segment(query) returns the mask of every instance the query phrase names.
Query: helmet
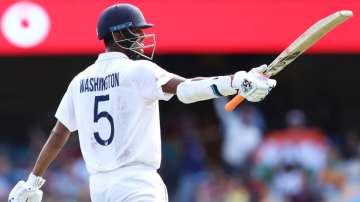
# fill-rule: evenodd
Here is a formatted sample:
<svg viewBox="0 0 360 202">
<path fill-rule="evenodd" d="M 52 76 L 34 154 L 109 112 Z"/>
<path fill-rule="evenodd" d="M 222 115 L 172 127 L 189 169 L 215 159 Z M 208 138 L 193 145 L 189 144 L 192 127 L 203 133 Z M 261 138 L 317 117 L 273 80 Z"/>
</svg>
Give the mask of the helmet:
<svg viewBox="0 0 360 202">
<path fill-rule="evenodd" d="M 122 29 L 131 28 L 148 28 L 154 25 L 146 22 L 144 17 L 140 9 L 130 4 L 121 3 L 109 7 L 104 10 L 100 16 L 98 21 L 97 30 L 98 39 L 100 40 L 107 37 L 111 37 L 111 32 L 118 31 Z"/>
<path fill-rule="evenodd" d="M 104 10 L 101 14 L 98 20 L 97 29 L 97 35 L 99 40 L 108 39 L 114 39 L 117 45 L 124 49 L 128 50 L 128 56 L 134 56 L 133 54 L 134 52 L 137 60 L 139 55 L 149 59 L 152 59 L 154 52 L 156 43 L 155 42 L 155 34 L 142 35 L 134 33 L 132 30 L 140 28 L 141 29 L 149 28 L 153 26 L 153 24 L 147 23 L 142 13 L 139 8 L 130 4 L 123 3 L 119 3 L 109 7 Z M 114 36 L 114 32 L 120 32 L 125 38 L 121 40 L 115 40 Z M 152 52 L 150 57 L 146 56 L 142 50 L 146 48 L 152 48 Z M 144 45 L 143 41 L 147 38 L 152 38 L 152 44 L 148 45 Z"/>
</svg>

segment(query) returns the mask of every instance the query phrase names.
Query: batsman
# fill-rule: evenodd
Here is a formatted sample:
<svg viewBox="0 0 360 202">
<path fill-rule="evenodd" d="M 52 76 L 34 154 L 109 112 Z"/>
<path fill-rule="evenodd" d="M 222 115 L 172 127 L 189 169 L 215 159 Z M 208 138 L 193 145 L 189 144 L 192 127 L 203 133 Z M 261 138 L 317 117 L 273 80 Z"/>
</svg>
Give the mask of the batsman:
<svg viewBox="0 0 360 202">
<path fill-rule="evenodd" d="M 66 91 L 59 105 L 55 115 L 57 121 L 39 155 L 34 167 L 26 181 L 19 181 L 11 191 L 9 195 L 9 202 L 41 202 L 43 194 L 41 187 L 45 184 L 44 174 L 51 163 L 56 157 L 70 136 L 72 132 L 77 131 L 81 150 L 89 174 L 90 198 L 94 202 L 168 202 L 166 187 L 156 170 L 160 168 L 161 154 L 161 146 L 159 112 L 158 100 L 168 100 L 175 95 L 182 102 L 186 104 L 237 94 L 252 102 L 258 102 L 264 99 L 276 84 L 275 80 L 264 77 L 261 73 L 265 69 L 266 65 L 251 69 L 249 72 L 239 71 L 232 75 L 192 78 L 184 78 L 169 72 L 160 67 L 151 61 L 155 50 L 155 35 L 145 33 L 146 28 L 151 28 L 153 24 L 148 23 L 139 9 L 131 4 L 116 4 L 105 9 L 98 18 L 97 31 L 98 39 L 104 42 L 104 53 L 100 54 L 95 62 L 73 78 Z"/>
</svg>

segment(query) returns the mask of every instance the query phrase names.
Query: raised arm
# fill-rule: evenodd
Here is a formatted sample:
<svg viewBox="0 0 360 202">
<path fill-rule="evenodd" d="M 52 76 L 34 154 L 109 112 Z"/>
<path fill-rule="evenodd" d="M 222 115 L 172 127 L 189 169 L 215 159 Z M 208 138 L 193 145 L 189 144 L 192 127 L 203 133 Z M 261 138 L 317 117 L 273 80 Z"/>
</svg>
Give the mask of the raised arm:
<svg viewBox="0 0 360 202">
<path fill-rule="evenodd" d="M 187 79 L 180 77 L 175 77 L 162 86 L 163 91 L 167 93 L 176 94 L 179 100 L 185 104 L 226 96 L 233 95 L 237 93 L 246 98 L 248 101 L 255 102 L 261 101 L 270 91 L 276 85 L 276 81 L 272 79 L 269 79 L 261 75 L 261 71 L 267 66 L 265 65 L 255 68 L 248 72 L 242 71 L 237 72 L 233 75 L 210 77 L 206 78 L 200 77 L 199 78 Z"/>
</svg>

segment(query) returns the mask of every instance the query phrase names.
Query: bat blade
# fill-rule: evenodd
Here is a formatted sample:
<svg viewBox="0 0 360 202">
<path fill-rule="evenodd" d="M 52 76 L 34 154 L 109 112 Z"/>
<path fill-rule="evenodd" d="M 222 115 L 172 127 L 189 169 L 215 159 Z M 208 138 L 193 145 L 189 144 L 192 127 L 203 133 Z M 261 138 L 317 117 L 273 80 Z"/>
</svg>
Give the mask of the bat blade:
<svg viewBox="0 0 360 202">
<path fill-rule="evenodd" d="M 270 77 L 275 75 L 282 70 L 289 64 L 328 33 L 354 15 L 353 14 L 352 11 L 346 10 L 342 10 L 344 11 L 339 11 L 332 14 L 320 20 L 309 28 L 300 36 L 292 43 L 281 53 L 279 55 L 268 67 L 263 73 L 266 76 Z"/>
<path fill-rule="evenodd" d="M 334 13 L 320 20 L 310 27 L 283 51 L 279 55 L 263 72 L 264 75 L 268 77 L 274 76 L 282 70 L 304 52 L 324 36 L 328 33 L 354 15 L 351 10 L 343 10 Z M 237 94 L 234 98 L 225 105 L 225 109 L 230 112 L 234 110 L 245 98 Z"/>
</svg>

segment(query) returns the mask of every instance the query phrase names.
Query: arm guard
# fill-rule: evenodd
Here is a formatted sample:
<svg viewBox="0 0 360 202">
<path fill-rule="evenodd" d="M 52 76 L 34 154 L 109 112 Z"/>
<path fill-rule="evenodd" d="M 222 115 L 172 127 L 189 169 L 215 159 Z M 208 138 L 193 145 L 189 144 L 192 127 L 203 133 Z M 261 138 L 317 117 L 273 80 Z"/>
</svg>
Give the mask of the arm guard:
<svg viewBox="0 0 360 202">
<path fill-rule="evenodd" d="M 183 82 L 177 86 L 177 96 L 180 101 L 186 104 L 204 100 L 212 99 L 218 97 L 232 95 L 237 93 L 236 89 L 232 88 L 231 83 L 231 76 L 220 76 L 218 77 L 212 77 L 200 80 L 187 80 Z"/>
</svg>

